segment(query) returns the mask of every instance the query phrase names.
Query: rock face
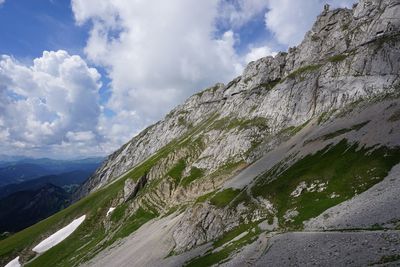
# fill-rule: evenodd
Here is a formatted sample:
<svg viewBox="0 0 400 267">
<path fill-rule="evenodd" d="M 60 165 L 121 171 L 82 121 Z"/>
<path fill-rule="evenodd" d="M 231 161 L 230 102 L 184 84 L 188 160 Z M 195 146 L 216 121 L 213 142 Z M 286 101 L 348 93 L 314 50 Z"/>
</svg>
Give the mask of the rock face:
<svg viewBox="0 0 400 267">
<path fill-rule="evenodd" d="M 190 98 L 183 104 L 174 109 L 165 119 L 149 127 L 111 155 L 82 188 L 79 195 L 82 196 L 105 185 L 149 157 L 174 139 L 179 138 L 211 116 L 217 119 L 236 119 L 242 121 L 257 120 L 261 125 L 248 125 L 237 130 L 216 129 L 204 132 L 205 149 L 193 165 L 206 169 L 214 170 L 231 158 L 249 160 L 249 155 L 244 155 L 254 144 L 260 142 L 266 135 L 275 134 L 281 130 L 291 126 L 297 126 L 322 113 L 341 108 L 362 98 L 367 98 L 390 90 L 399 83 L 400 59 L 398 39 L 400 27 L 400 6 L 399 1 L 388 0 L 380 1 L 370 1 L 364 0 L 352 9 L 340 9 L 323 12 L 300 45 L 290 49 L 288 53 L 280 53 L 275 57 L 266 57 L 249 64 L 242 75 L 226 85 L 218 84 Z M 257 154 L 252 159 L 261 156 Z"/>
<path fill-rule="evenodd" d="M 64 256 L 61 264 L 72 265 L 107 266 L 114 262 L 119 266 L 209 266 L 216 263 L 231 266 L 279 266 L 280 261 L 292 265 L 335 265 L 334 259 L 348 251 L 354 254 L 342 256 L 339 265 L 360 266 L 400 261 L 398 253 L 400 218 L 399 212 L 384 213 L 399 204 L 400 186 L 396 179 L 400 164 L 400 0 L 362 0 L 351 9 L 331 9 L 326 7 L 300 45 L 273 57 L 266 57 L 250 63 L 241 75 L 226 85 L 217 84 L 189 98 L 186 102 L 172 110 L 163 120 L 149 127 L 111 155 L 89 180 L 78 191 L 76 198 L 86 198 L 76 204 L 84 206 L 92 198 L 103 196 L 105 204 L 92 212 L 97 223 L 83 235 L 94 240 L 88 247 Z M 304 246 L 313 258 L 309 263 L 302 255 Z M 111 204 L 117 206 L 109 218 L 105 215 Z M 369 257 L 354 257 L 360 251 Z M 335 248 L 327 245 L 331 237 Z M 281 255 L 281 249 L 291 248 Z M 364 232 L 354 232 L 358 227 Z M 328 236 L 324 230 L 333 231 Z M 392 231 L 383 234 L 382 229 Z M 9 259 L 17 256 L 11 253 Z M 311 233 L 300 232 L 305 229 Z"/>
</svg>

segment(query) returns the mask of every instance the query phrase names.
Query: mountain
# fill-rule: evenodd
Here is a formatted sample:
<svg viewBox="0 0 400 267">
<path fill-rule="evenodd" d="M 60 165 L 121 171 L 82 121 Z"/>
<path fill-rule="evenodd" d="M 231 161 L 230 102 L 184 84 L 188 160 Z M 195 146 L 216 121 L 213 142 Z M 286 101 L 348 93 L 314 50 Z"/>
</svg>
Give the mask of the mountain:
<svg viewBox="0 0 400 267">
<path fill-rule="evenodd" d="M 47 175 L 51 173 L 51 171 L 46 169 L 42 166 L 37 165 L 28 163 L 23 163 L 19 164 L 14 164 L 6 166 L 0 168 L 0 187 L 8 184 L 13 183 L 24 181 L 38 177 L 43 175 Z"/>
<path fill-rule="evenodd" d="M 0 232 L 16 232 L 44 219 L 69 205 L 70 195 L 62 189 L 51 184 L 47 184 L 39 189 L 27 191 L 20 191 L 12 194 L 4 198 L 0 199 Z"/>
<path fill-rule="evenodd" d="M 30 190 L 34 190 L 38 189 L 47 184 L 52 184 L 59 187 L 63 188 L 68 191 L 76 187 L 82 183 L 90 176 L 91 172 L 90 170 L 79 170 L 75 171 L 54 175 L 49 175 L 36 178 L 32 180 L 14 184 L 9 184 L 0 188 L 0 198 L 3 198 L 15 192 L 22 191 Z"/>
<path fill-rule="evenodd" d="M 79 160 L 68 160 L 38 159 L 34 159 L 17 157 L 15 161 L 3 161 L 0 166 L 0 187 L 10 184 L 23 182 L 47 175 L 54 175 L 78 170 L 81 171 L 86 171 L 93 172 L 100 164 L 103 160 L 103 158 L 90 158 Z"/>
<path fill-rule="evenodd" d="M 108 157 L 102 165 L 74 194 L 76 203 L 43 221 L 0 242 L 0 263 L 6 263 L 18 257 L 17 261 L 35 266 L 209 266 L 216 264 L 223 266 L 358 266 L 400 264 L 400 113 L 400 0 L 362 0 L 351 9 L 324 10 L 300 45 L 272 57 L 266 57 L 250 63 L 241 75 L 226 85 L 217 84 L 191 97 L 173 110 L 162 120 L 146 129 Z M 84 215 L 85 219 L 73 234 L 56 246 L 41 254 L 31 251 L 40 241 Z"/>
<path fill-rule="evenodd" d="M 0 213 L 0 233 L 7 232 L 14 232 L 19 231 L 40 221 L 68 206 L 71 202 L 71 198 L 72 194 L 80 184 L 84 182 L 99 165 L 102 160 L 101 158 L 91 158 L 79 160 L 70 160 L 66 161 L 49 159 L 40 159 L 18 158 L 17 162 L 3 162 L 3 168 L 0 168 L 0 209 L 4 208 Z"/>
</svg>

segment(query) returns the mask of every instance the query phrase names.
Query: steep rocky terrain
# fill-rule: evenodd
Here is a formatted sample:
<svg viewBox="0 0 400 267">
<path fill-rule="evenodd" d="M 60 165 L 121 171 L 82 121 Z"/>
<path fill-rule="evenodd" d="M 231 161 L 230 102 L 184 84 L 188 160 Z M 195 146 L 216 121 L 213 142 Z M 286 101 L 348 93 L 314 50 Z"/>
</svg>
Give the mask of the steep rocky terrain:
<svg viewBox="0 0 400 267">
<path fill-rule="evenodd" d="M 149 127 L 110 156 L 76 194 L 77 203 L 36 225 L 0 242 L 1 263 L 6 263 L 17 256 L 28 266 L 208 266 L 219 264 L 227 266 L 337 265 L 400 264 L 400 212 L 397 208 L 400 203 L 400 78 L 400 0 L 362 0 L 351 9 L 324 10 L 300 45 L 276 56 L 263 58 L 249 64 L 242 75 L 226 85 L 217 84 L 193 96 L 170 112 L 163 120 Z M 67 239 L 44 254 L 37 255 L 30 250 L 44 238 L 83 214 L 87 215 L 85 222 Z"/>
</svg>

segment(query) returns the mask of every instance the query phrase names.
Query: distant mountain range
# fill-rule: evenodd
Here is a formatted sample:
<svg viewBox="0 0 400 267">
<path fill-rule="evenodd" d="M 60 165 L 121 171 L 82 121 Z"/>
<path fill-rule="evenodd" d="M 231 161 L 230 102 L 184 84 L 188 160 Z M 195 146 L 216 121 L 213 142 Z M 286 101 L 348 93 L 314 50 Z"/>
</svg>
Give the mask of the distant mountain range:
<svg viewBox="0 0 400 267">
<path fill-rule="evenodd" d="M 25 228 L 45 218 L 66 207 L 70 204 L 70 194 L 61 188 L 51 184 L 45 184 L 44 186 L 36 190 L 22 191 L 16 192 L 0 200 L 0 232 L 15 232 Z"/>
<path fill-rule="evenodd" d="M 23 229 L 39 221 L 68 206 L 71 202 L 71 196 L 75 189 L 89 177 L 102 162 L 104 158 L 90 158 L 79 160 L 55 160 L 46 158 L 38 159 L 34 159 L 19 157 L 6 157 L 0 155 L 0 175 L 0 233 L 7 232 L 15 232 Z"/>
<path fill-rule="evenodd" d="M 74 171 L 80 171 L 93 172 L 103 160 L 103 158 L 90 158 L 79 160 L 56 160 L 45 158 L 39 159 L 35 159 L 16 157 L 18 158 L 12 162 L 12 157 L 5 159 L 5 156 L 0 156 L 0 187 L 10 184 L 18 183 L 34 179 L 42 176 L 53 175 Z"/>
<path fill-rule="evenodd" d="M 7 186 L 0 187 L 0 199 L 5 197 L 11 194 L 19 191 L 32 190 L 36 190 L 47 184 L 52 184 L 62 188 L 68 192 L 70 192 L 89 177 L 92 171 L 88 170 L 77 170 L 69 172 L 53 175 L 48 175 L 37 178 L 19 183 L 15 183 L 6 185 Z"/>
</svg>

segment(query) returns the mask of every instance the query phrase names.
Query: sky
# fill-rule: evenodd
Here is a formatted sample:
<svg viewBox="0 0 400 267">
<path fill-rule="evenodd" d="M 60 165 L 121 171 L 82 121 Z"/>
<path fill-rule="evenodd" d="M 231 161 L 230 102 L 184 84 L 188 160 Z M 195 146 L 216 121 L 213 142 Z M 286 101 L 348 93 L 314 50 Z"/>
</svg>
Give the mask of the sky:
<svg viewBox="0 0 400 267">
<path fill-rule="evenodd" d="M 147 126 L 161 119 L 168 111 L 191 95 L 218 82 L 226 83 L 241 74 L 247 63 L 265 56 L 273 56 L 278 52 L 299 44 L 327 2 L 334 7 L 351 7 L 354 1 L 348 0 L 147 0 L 0 0 L 0 154 L 66 159 L 108 155 L 125 143 Z"/>
</svg>

